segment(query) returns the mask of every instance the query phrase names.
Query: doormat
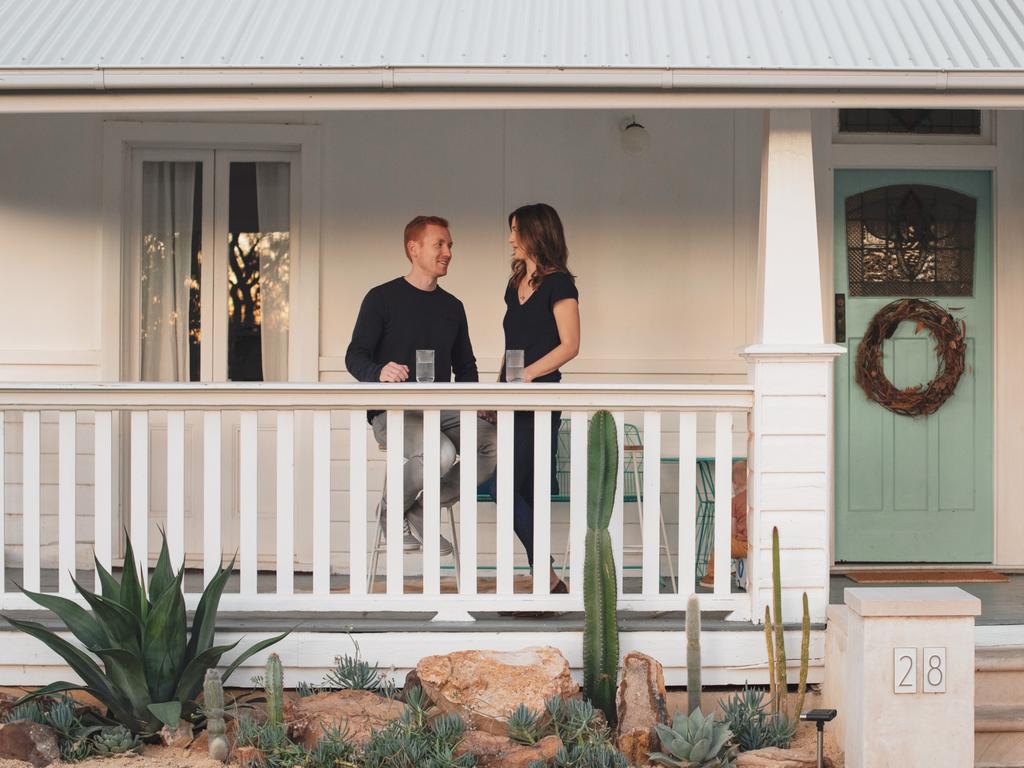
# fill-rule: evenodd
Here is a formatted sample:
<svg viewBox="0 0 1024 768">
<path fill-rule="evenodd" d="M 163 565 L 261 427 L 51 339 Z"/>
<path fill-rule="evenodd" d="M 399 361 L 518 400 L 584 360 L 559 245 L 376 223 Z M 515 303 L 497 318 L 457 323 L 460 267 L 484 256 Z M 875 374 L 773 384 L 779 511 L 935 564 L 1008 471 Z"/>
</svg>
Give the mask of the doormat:
<svg viewBox="0 0 1024 768">
<path fill-rule="evenodd" d="M 872 570 L 850 571 L 842 575 L 858 583 L 883 583 L 887 584 L 904 583 L 925 584 L 938 583 L 945 584 L 968 583 L 1000 583 L 1009 581 L 1008 575 L 985 569 L 968 570 L 917 569 L 911 570 L 892 569 L 894 570 Z"/>
</svg>

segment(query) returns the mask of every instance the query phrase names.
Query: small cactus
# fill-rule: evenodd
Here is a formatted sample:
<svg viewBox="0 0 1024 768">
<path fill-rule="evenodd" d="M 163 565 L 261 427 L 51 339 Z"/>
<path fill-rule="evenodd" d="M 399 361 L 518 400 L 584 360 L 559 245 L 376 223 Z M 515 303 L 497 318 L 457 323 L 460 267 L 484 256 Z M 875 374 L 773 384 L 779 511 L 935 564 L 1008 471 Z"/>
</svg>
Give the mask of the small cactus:
<svg viewBox="0 0 1024 768">
<path fill-rule="evenodd" d="M 283 667 L 279 656 L 274 652 L 267 657 L 265 679 L 265 689 L 267 701 L 267 723 L 277 726 L 282 724 L 284 719 L 283 712 Z"/>
<path fill-rule="evenodd" d="M 93 747 L 96 754 L 100 756 L 110 756 L 124 754 L 130 752 L 138 752 L 141 748 L 141 740 L 123 725 L 102 728 L 93 738 Z"/>
<path fill-rule="evenodd" d="M 701 692 L 701 675 L 702 667 L 700 642 L 701 624 L 699 598 L 695 594 L 690 596 L 687 603 L 686 618 L 687 660 L 687 676 L 688 714 L 692 713 L 700 708 Z"/>
<path fill-rule="evenodd" d="M 604 712 L 608 722 L 613 725 L 616 715 L 615 700 L 619 655 L 617 616 L 617 577 L 608 526 L 610 521 L 617 479 L 618 448 L 615 424 L 611 412 L 599 411 L 593 416 L 588 434 L 587 487 L 587 524 L 584 565 L 584 596 L 585 618 L 583 643 L 584 689 L 587 699 Z"/>
<path fill-rule="evenodd" d="M 223 762 L 227 759 L 229 751 L 229 745 L 226 735 L 226 729 L 224 717 L 224 694 L 221 673 L 217 670 L 212 668 L 207 670 L 204 682 L 204 707 L 206 716 L 208 743 L 208 752 L 213 759 Z"/>
<path fill-rule="evenodd" d="M 787 700 L 788 694 L 787 665 L 785 648 L 782 609 L 779 536 L 778 527 L 773 527 L 772 538 L 772 576 L 774 615 L 765 606 L 765 632 L 770 688 L 772 696 L 772 712 L 791 720 L 798 718 L 801 713 L 805 696 L 809 661 L 810 621 L 808 599 L 806 591 L 803 595 L 802 635 L 797 707 L 794 713 L 789 712 Z"/>
</svg>

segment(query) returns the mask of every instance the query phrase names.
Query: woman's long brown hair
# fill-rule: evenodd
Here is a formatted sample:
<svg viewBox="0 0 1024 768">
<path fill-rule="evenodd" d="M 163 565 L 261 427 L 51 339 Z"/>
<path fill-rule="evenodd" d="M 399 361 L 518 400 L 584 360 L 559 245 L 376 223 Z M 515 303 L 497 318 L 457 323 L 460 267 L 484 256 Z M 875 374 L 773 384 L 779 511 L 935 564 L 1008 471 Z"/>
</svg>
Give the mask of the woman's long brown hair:
<svg viewBox="0 0 1024 768">
<path fill-rule="evenodd" d="M 543 203 L 520 206 L 508 216 L 510 230 L 514 221 L 517 228 L 517 236 L 521 246 L 536 262 L 538 268 L 529 278 L 530 285 L 535 288 L 539 286 L 546 275 L 556 272 L 566 273 L 572 280 L 576 279 L 569 270 L 567 264 L 569 254 L 565 239 L 563 225 L 555 208 Z M 525 275 L 527 267 L 524 261 L 514 259 L 511 266 L 512 272 L 509 282 L 517 287 Z"/>
</svg>

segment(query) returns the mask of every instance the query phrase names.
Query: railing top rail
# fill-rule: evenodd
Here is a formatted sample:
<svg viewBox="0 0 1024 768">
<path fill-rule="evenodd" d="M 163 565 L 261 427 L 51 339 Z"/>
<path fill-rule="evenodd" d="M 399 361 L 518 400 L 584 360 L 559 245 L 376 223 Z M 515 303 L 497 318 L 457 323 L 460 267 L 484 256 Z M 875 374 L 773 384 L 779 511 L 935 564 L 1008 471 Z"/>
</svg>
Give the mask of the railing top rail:
<svg viewBox="0 0 1024 768">
<path fill-rule="evenodd" d="M 437 383 L 433 384 L 295 383 L 0 383 L 0 410 L 222 410 L 281 409 L 288 410 L 419 409 L 474 410 L 585 410 L 608 408 L 627 410 L 749 411 L 753 403 L 753 386 L 742 384 L 578 384 Z"/>
</svg>

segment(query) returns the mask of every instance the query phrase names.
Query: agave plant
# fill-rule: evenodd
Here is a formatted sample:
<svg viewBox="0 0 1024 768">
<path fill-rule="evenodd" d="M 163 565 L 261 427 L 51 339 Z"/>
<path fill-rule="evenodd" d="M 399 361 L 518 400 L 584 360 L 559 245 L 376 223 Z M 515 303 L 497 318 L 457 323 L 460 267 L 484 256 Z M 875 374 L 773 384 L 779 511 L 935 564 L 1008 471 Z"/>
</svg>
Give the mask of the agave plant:
<svg viewBox="0 0 1024 768">
<path fill-rule="evenodd" d="M 716 722 L 714 714 L 706 716 L 696 708 L 688 717 L 680 712 L 676 713 L 671 728 L 663 724 L 657 724 L 656 728 L 662 747 L 668 753 L 654 752 L 650 754 L 650 761 L 675 768 L 730 768 L 738 748 L 731 743 L 732 733 L 724 722 Z"/>
<path fill-rule="evenodd" d="M 183 568 L 174 574 L 165 537 L 147 589 L 142 583 L 130 541 L 126 542 L 125 565 L 119 581 L 96 561 L 102 594 L 93 593 L 75 580 L 73 585 L 91 608 L 91 612 L 71 600 L 55 595 L 21 590 L 36 603 L 57 615 L 88 653 L 35 622 L 3 617 L 14 627 L 40 640 L 63 659 L 85 684 L 58 681 L 24 696 L 23 700 L 70 690 L 86 690 L 107 707 L 109 717 L 128 728 L 133 734 L 152 735 L 164 724 L 174 729 L 182 717 L 191 717 L 208 668 L 216 667 L 222 656 L 238 644 L 214 645 L 215 624 L 219 601 L 235 560 L 219 570 L 203 592 L 189 630 L 182 588 Z M 286 637 L 286 632 L 250 646 L 224 672 L 225 680 L 247 658 Z"/>
</svg>

